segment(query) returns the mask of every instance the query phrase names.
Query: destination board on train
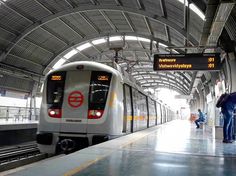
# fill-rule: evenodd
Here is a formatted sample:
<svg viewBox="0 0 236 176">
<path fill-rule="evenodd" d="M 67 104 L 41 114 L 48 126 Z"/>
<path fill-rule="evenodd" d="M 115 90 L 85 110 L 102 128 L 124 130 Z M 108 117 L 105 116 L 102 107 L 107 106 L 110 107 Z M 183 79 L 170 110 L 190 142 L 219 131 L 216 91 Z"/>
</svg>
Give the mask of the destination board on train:
<svg viewBox="0 0 236 176">
<path fill-rule="evenodd" d="M 207 53 L 197 54 L 193 53 L 195 54 L 155 54 L 154 57 L 154 67 L 153 67 L 155 71 L 178 71 L 178 70 L 182 71 L 203 70 L 216 71 L 220 70 L 220 54 L 218 53 Z"/>
</svg>

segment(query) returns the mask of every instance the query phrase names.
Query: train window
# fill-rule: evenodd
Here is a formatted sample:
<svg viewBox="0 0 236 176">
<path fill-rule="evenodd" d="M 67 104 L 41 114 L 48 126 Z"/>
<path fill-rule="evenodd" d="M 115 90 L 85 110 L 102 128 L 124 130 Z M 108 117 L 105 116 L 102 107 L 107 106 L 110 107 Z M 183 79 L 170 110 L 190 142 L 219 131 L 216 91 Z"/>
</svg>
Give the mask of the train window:
<svg viewBox="0 0 236 176">
<path fill-rule="evenodd" d="M 48 76 L 47 85 L 47 104 L 51 104 L 54 107 L 60 107 L 62 106 L 63 98 L 64 91 L 65 79 L 66 72 L 56 72 L 58 73 L 54 73 Z"/>
<path fill-rule="evenodd" d="M 91 75 L 90 89 L 89 100 L 89 109 L 104 109 L 107 97 L 109 90 L 111 78 L 111 73 L 109 73 L 101 71 L 93 71 Z"/>
</svg>

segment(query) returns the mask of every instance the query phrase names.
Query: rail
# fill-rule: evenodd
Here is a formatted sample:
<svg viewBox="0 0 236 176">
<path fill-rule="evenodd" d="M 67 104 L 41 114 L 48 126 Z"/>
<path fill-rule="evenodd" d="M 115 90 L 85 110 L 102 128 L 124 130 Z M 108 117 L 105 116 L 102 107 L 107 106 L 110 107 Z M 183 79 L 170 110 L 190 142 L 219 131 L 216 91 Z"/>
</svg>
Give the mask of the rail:
<svg viewBox="0 0 236 176">
<path fill-rule="evenodd" d="M 0 148 L 0 172 L 15 168 L 23 165 L 32 163 L 43 159 L 47 158 L 47 155 L 45 154 L 41 154 L 38 148 L 37 147 L 36 143 L 29 143 L 31 144 L 22 145 L 11 147 Z"/>
</svg>

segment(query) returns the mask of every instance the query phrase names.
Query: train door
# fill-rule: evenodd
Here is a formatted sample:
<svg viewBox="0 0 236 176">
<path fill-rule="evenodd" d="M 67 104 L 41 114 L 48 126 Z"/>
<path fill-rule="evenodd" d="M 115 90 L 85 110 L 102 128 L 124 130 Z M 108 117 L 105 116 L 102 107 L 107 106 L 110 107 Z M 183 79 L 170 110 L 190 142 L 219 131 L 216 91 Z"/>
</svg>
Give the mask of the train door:
<svg viewBox="0 0 236 176">
<path fill-rule="evenodd" d="M 156 102 L 157 114 L 157 125 L 162 123 L 162 117 L 161 108 L 161 104 L 157 103 Z"/>
<path fill-rule="evenodd" d="M 165 112 L 165 108 L 162 104 L 161 108 L 162 114 L 162 124 L 165 123 L 166 123 L 166 116 Z"/>
<path fill-rule="evenodd" d="M 124 134 L 125 132 L 127 133 L 131 133 L 131 129 L 132 121 L 133 118 L 131 97 L 130 91 L 130 89 L 131 91 L 130 86 L 126 85 L 124 85 L 124 113 L 123 126 L 123 130 Z"/>
<path fill-rule="evenodd" d="M 133 102 L 133 132 L 147 128 L 148 113 L 147 112 L 147 105 L 146 96 L 137 90 L 136 89 L 132 89 L 132 94 Z"/>
<path fill-rule="evenodd" d="M 168 118 L 167 117 L 167 109 L 168 108 L 164 107 L 165 120 L 165 124 L 166 123 Z"/>
<path fill-rule="evenodd" d="M 166 107 L 164 105 L 162 111 L 163 109 L 163 123 L 166 123 L 167 121 Z"/>
<path fill-rule="evenodd" d="M 153 99 L 148 98 L 148 102 L 149 112 L 148 110 L 149 114 L 149 127 L 154 126 L 156 123 L 156 118 L 157 118 L 155 105 L 155 101 L 151 100 Z"/>
<path fill-rule="evenodd" d="M 61 132 L 86 133 L 87 131 L 88 103 L 88 99 L 89 89 L 90 85 L 91 71 L 68 71 L 66 77 L 64 99 L 62 110 L 61 128 Z"/>
</svg>

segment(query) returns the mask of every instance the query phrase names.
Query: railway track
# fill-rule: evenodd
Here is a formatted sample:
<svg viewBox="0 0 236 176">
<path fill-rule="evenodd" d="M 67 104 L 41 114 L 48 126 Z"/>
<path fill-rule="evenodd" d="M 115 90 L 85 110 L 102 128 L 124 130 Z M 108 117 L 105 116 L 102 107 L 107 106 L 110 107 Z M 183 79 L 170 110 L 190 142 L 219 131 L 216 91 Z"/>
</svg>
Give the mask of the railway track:
<svg viewBox="0 0 236 176">
<path fill-rule="evenodd" d="M 25 144 L 11 147 L 0 148 L 0 172 L 15 168 L 21 166 L 35 162 L 43 159 L 47 158 L 47 155 L 45 154 L 41 154 L 38 148 L 37 147 L 36 143 L 27 143 L 29 144 Z"/>
</svg>

